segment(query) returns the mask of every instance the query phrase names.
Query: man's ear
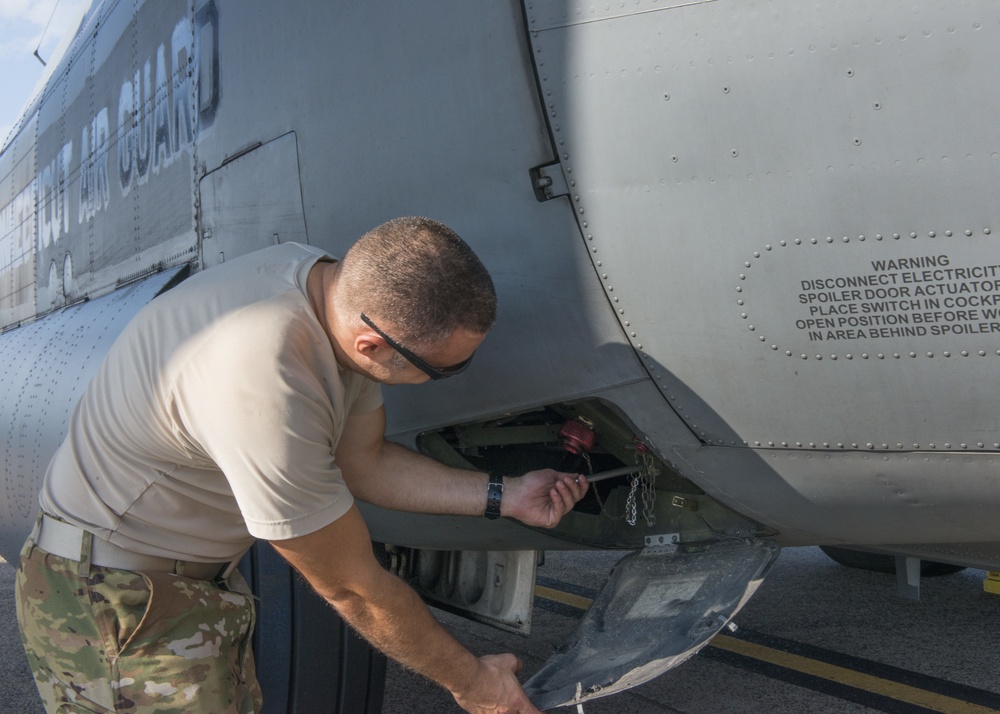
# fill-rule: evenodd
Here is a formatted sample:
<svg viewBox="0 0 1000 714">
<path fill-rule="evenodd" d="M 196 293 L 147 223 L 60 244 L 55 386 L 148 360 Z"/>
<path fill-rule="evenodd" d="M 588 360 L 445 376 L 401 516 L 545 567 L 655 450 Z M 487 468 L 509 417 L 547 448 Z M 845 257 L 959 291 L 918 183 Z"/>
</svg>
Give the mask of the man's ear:
<svg viewBox="0 0 1000 714">
<path fill-rule="evenodd" d="M 355 335 L 353 346 L 356 352 L 370 360 L 380 362 L 386 349 L 392 351 L 383 338 L 376 333 L 365 331 Z"/>
</svg>

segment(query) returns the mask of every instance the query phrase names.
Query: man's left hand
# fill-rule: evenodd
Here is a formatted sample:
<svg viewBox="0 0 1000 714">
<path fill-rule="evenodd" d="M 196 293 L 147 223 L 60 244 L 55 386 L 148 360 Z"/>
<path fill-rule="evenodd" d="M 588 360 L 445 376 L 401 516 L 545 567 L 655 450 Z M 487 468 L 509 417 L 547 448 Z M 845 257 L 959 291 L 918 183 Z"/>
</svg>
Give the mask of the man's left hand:
<svg viewBox="0 0 1000 714">
<path fill-rule="evenodd" d="M 577 474 L 562 473 L 551 469 L 545 469 L 530 472 L 520 477 L 504 478 L 504 493 L 501 503 L 501 515 L 515 518 L 528 525 L 550 528 L 555 527 L 560 521 L 586 493 L 588 484 L 584 476 Z"/>
</svg>

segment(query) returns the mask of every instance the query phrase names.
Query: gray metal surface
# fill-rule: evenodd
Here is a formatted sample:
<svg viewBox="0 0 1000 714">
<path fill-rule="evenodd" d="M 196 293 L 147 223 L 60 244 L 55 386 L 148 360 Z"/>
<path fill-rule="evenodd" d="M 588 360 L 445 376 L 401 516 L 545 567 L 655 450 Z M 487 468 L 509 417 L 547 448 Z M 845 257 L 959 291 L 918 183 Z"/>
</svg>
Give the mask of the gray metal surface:
<svg viewBox="0 0 1000 714">
<path fill-rule="evenodd" d="M 1000 536 L 1000 527 L 994 517 L 996 492 L 1000 482 L 995 454 L 980 453 L 889 453 L 867 448 L 820 453 L 811 450 L 771 449 L 750 451 L 719 447 L 675 448 L 674 457 L 702 470 L 700 483 L 723 502 L 780 531 L 780 541 L 786 545 L 852 543 L 996 543 Z M 958 560 L 953 561 L 985 568 L 988 560 Z"/>
<path fill-rule="evenodd" d="M 35 255 L 36 215 L 37 201 L 33 183 L 35 150 L 33 138 L 38 119 L 33 116 L 24 119 L 22 133 L 15 137 L 0 156 L 0 250 L 0 326 L 5 326 L 33 316 L 36 312 L 34 281 L 36 260 Z"/>
<path fill-rule="evenodd" d="M 81 33 L 35 105 L 37 130 L 29 123 L 3 160 L 23 163 L 19 189 L 42 198 L 41 231 L 25 227 L 27 303 L 14 296 L 0 317 L 6 324 L 39 309 L 107 291 L 120 279 L 158 263 L 180 264 L 200 255 L 206 268 L 219 259 L 212 241 L 237 242 L 240 251 L 271 241 L 300 239 L 341 255 L 363 231 L 397 214 L 423 214 L 446 221 L 471 243 L 494 275 L 503 306 L 497 327 L 475 364 L 475 374 L 492 376 L 470 401 L 466 386 L 434 385 L 422 404 L 390 396 L 393 432 L 533 404 L 647 378 L 607 307 L 566 199 L 540 204 L 535 198 L 528 170 L 554 158 L 539 103 L 518 4 L 365 5 L 363 9 L 325 3 L 274 4 L 210 0 L 193 5 L 173 0 L 157 3 L 96 3 Z M 578 358 L 573 370 L 563 369 L 557 358 L 571 353 Z"/>
<path fill-rule="evenodd" d="M 994 116 L 1000 107 L 1000 91 L 991 77 L 1000 59 L 1000 7 L 991 2 L 948 3 L 854 2 L 808 5 L 792 0 L 769 2 L 635 3 L 605 11 L 585 3 L 556 1 L 528 3 L 529 28 L 550 119 L 581 226 L 618 317 L 662 391 L 705 442 L 729 446 L 832 449 L 851 443 L 892 450 L 1000 448 L 995 406 L 987 389 L 1000 356 L 996 188 L 998 173 Z"/>
<path fill-rule="evenodd" d="M 0 484 L 0 555 L 9 560 L 15 559 L 37 513 L 39 488 L 50 458 L 66 433 L 69 415 L 111 344 L 134 314 L 177 276 L 182 268 L 173 268 L 122 288 L 102 298 L 68 307 L 19 328 L 0 334 Z"/>
<path fill-rule="evenodd" d="M 390 548 L 388 553 L 390 560 L 389 570 L 405 578 L 422 597 L 440 607 L 461 612 L 469 618 L 498 628 L 528 636 L 531 632 L 533 597 L 538 552 L 534 550 L 522 551 L 406 551 Z"/>
<path fill-rule="evenodd" d="M 226 161 L 224 165 L 203 177 L 200 182 L 201 206 L 202 264 L 207 268 L 246 253 L 283 242 L 308 243 L 303 214 L 295 133 L 290 133 L 260 146 L 253 146 Z"/>
<path fill-rule="evenodd" d="M 995 3 L 938 4 L 852 3 L 807 7 L 795 2 L 719 2 L 702 3 L 641 2 L 612 8 L 560 2 L 533 2 L 525 8 L 543 99 L 581 229 L 610 305 L 667 402 L 706 447 L 670 446 L 686 436 L 647 410 L 630 412 L 635 421 L 679 470 L 724 503 L 781 531 L 782 542 L 996 542 L 1000 534 L 989 514 L 998 500 L 1000 430 L 988 388 L 1000 350 L 1000 267 L 995 248 L 996 131 L 990 117 L 1000 102 L 991 74 L 999 59 Z M 956 115 L 952 108 L 969 100 L 968 87 L 976 87 L 972 110 Z"/>
</svg>

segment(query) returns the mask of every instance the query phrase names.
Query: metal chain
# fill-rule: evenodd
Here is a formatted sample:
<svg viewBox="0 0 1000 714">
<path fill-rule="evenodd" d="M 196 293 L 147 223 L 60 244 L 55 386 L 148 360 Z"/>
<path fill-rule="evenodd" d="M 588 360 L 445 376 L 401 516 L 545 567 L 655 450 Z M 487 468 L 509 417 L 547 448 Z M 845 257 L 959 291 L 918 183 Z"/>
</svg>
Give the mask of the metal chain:
<svg viewBox="0 0 1000 714">
<path fill-rule="evenodd" d="M 653 527 L 656 521 L 654 508 L 656 495 L 655 488 L 655 481 L 661 470 L 656 465 L 655 461 L 649 453 L 644 451 L 643 456 L 644 467 L 641 473 L 642 494 L 643 506 L 643 515 L 648 527 Z"/>
<path fill-rule="evenodd" d="M 643 506 L 642 514 L 648 527 L 653 527 L 655 523 L 655 481 L 660 472 L 652 455 L 644 449 L 637 449 L 635 460 L 637 465 L 641 464 L 641 470 L 629 477 L 630 491 L 626 501 L 626 520 L 631 526 L 635 526 L 637 521 L 637 492 L 641 489 Z"/>
<path fill-rule="evenodd" d="M 635 464 L 641 466 L 639 471 L 629 475 L 629 493 L 626 499 L 624 519 L 629 525 L 634 527 L 638 520 L 638 495 L 641 489 L 642 505 L 642 514 L 647 526 L 651 527 L 655 526 L 655 481 L 660 472 L 652 455 L 643 449 L 637 449 L 635 453 Z M 595 495 L 603 515 L 613 520 L 621 520 L 622 516 L 615 516 L 608 511 L 595 488 Z M 593 468 L 589 456 L 584 454 L 589 473 L 593 474 Z"/>
<path fill-rule="evenodd" d="M 636 495 L 642 472 L 636 472 L 629 475 L 629 480 L 630 488 L 628 496 L 626 500 L 626 522 L 631 526 L 635 526 L 637 521 L 637 516 Z"/>
</svg>

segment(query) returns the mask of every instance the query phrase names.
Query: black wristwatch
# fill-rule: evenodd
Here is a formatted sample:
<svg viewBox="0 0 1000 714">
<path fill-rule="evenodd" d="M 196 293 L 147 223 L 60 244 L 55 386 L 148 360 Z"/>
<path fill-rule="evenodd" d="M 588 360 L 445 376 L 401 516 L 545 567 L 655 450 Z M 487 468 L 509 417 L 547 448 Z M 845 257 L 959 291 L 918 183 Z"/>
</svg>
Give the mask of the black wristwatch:
<svg viewBox="0 0 1000 714">
<path fill-rule="evenodd" d="M 501 501 L 503 493 L 503 483 L 502 476 L 490 474 L 489 479 L 487 504 L 484 515 L 487 519 L 494 520 L 500 518 L 501 514 Z"/>
</svg>

